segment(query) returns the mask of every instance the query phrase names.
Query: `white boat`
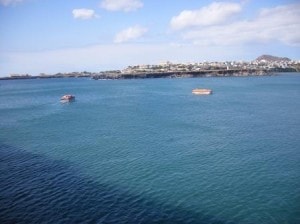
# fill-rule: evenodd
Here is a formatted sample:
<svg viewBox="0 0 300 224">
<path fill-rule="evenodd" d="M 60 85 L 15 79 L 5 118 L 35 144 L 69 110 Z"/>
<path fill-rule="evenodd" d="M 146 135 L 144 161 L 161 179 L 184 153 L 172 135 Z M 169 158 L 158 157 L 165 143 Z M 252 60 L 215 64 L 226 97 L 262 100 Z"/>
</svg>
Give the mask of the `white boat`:
<svg viewBox="0 0 300 224">
<path fill-rule="evenodd" d="M 60 100 L 62 102 L 70 102 L 75 100 L 75 96 L 70 94 L 69 94 L 62 96 Z"/>
<path fill-rule="evenodd" d="M 198 89 L 193 89 L 192 93 L 196 95 L 208 95 L 212 94 L 212 90 L 210 89 L 202 89 L 196 88 Z"/>
</svg>

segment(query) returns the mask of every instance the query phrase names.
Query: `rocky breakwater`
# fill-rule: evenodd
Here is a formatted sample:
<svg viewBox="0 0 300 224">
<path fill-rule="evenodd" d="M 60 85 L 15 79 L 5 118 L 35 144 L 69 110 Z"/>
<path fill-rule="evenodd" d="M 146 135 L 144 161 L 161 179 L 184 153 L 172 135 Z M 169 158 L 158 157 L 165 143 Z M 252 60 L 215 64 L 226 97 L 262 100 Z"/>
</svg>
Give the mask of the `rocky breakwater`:
<svg viewBox="0 0 300 224">
<path fill-rule="evenodd" d="M 220 70 L 211 70 L 189 71 L 177 71 L 155 72 L 150 72 L 128 73 L 103 73 L 92 76 L 93 79 L 97 80 L 114 79 L 135 79 L 156 78 L 175 78 L 210 77 L 217 77 L 240 76 L 252 76 L 271 75 L 271 74 L 268 70 L 256 69 L 226 69 L 222 70 L 218 69 Z"/>
</svg>

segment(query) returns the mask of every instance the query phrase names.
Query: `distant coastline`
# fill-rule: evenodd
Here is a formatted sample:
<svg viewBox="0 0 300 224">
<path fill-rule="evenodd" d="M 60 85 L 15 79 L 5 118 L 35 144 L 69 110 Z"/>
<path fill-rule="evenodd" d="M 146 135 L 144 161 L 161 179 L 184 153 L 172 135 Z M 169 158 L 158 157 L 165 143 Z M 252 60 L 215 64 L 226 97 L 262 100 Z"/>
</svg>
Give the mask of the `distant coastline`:
<svg viewBox="0 0 300 224">
<path fill-rule="evenodd" d="M 208 77 L 227 77 L 256 76 L 260 76 L 271 75 L 275 73 L 264 69 L 234 69 L 222 70 L 218 70 L 211 70 L 189 71 L 177 71 L 155 72 L 146 72 L 126 73 L 122 73 L 118 71 L 114 71 L 110 72 L 111 71 L 96 73 L 69 73 L 50 75 L 39 75 L 37 76 L 23 75 L 7 77 L 0 77 L 0 80 L 14 80 L 35 79 L 40 79 L 63 78 L 91 78 L 95 80 L 103 79 L 101 80 L 109 79 L 113 80 L 118 79 L 136 79 L 159 78 L 185 78 Z"/>
<path fill-rule="evenodd" d="M 91 78 L 95 80 L 102 79 L 135 79 L 158 78 L 172 78 L 207 77 L 250 76 L 256 76 L 271 75 L 278 72 L 300 72 L 300 61 L 292 61 L 291 59 L 284 57 L 279 57 L 268 55 L 263 55 L 251 62 L 239 61 L 213 62 L 185 63 L 177 63 L 165 62 L 155 65 L 143 65 L 129 66 L 122 70 L 113 70 L 97 72 L 89 72 L 85 71 L 81 72 L 59 73 L 55 74 L 48 74 L 42 73 L 36 76 L 34 76 L 27 74 L 11 74 L 7 77 L 0 77 L 0 80 L 36 79 L 55 78 L 68 78 L 72 77 L 81 78 Z"/>
<path fill-rule="evenodd" d="M 185 78 L 208 77 L 222 77 L 237 76 L 235 77 L 244 76 L 254 76 L 269 75 L 273 74 L 273 73 L 266 70 L 254 69 L 249 70 L 247 69 L 234 69 L 230 70 L 211 70 L 189 71 L 177 71 L 155 72 L 148 72 L 126 73 L 108 73 L 110 72 L 105 73 L 105 72 L 98 75 L 93 76 L 92 78 L 96 80 L 101 79 L 136 79 L 159 78 Z"/>
</svg>

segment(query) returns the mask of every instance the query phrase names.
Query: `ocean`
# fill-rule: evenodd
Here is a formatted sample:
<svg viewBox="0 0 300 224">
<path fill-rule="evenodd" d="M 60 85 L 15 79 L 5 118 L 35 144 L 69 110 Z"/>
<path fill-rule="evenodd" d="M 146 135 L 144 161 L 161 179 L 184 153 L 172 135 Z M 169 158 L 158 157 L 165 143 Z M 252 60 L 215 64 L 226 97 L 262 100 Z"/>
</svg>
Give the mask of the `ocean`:
<svg viewBox="0 0 300 224">
<path fill-rule="evenodd" d="M 220 224 L 281 223 L 300 224 L 300 73 L 283 73 L 279 75 L 258 77 L 182 78 L 174 79 L 93 80 L 86 78 L 72 78 L 0 81 L 0 223 L 179 223 Z M 192 94 L 193 88 L 209 88 L 213 90 L 213 95 L 197 96 Z M 68 93 L 76 95 L 75 102 L 61 104 L 60 97 Z"/>
</svg>

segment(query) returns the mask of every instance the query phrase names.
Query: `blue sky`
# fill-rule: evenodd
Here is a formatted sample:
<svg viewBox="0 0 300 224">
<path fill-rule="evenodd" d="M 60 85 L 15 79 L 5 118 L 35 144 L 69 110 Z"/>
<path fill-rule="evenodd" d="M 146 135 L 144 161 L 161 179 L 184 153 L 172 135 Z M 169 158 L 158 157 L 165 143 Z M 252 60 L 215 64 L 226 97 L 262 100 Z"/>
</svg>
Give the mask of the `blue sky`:
<svg viewBox="0 0 300 224">
<path fill-rule="evenodd" d="M 175 63 L 180 62 L 218 61 L 235 60 L 252 60 L 262 54 L 270 54 L 278 56 L 285 56 L 295 60 L 300 60 L 300 2 L 296 0 L 280 0 L 266 1 L 252 0 L 230 1 L 170 0 L 59 0 L 0 0 L 0 76 L 6 76 L 12 73 L 31 74 L 79 71 L 99 71 L 111 69 L 122 69 L 128 65 L 143 64 L 156 64 L 167 60 Z"/>
</svg>

